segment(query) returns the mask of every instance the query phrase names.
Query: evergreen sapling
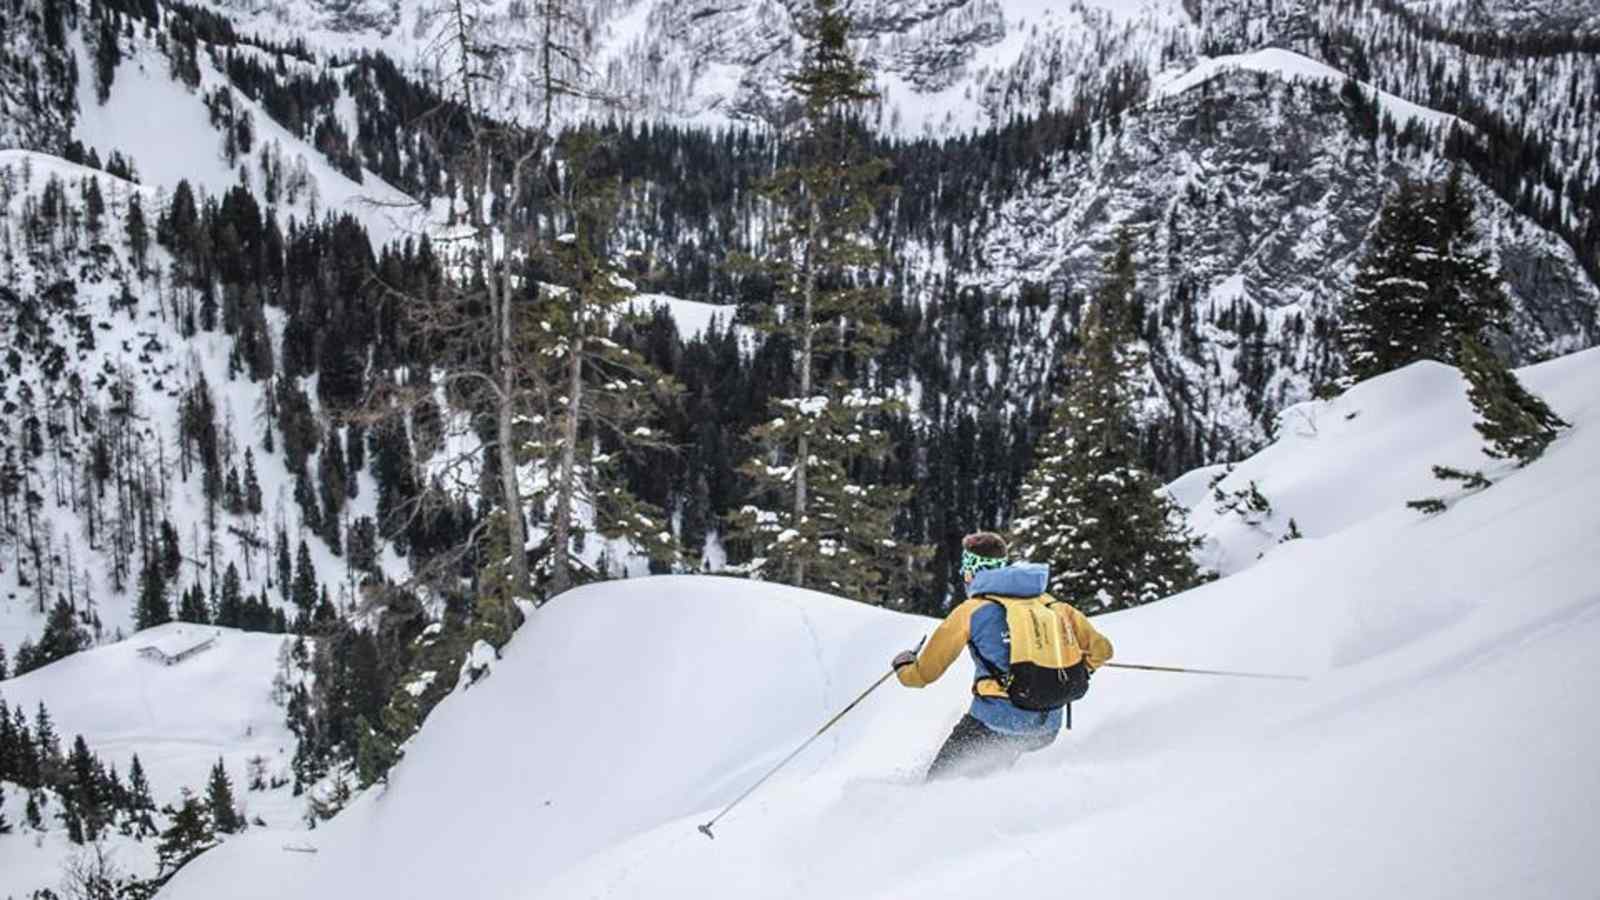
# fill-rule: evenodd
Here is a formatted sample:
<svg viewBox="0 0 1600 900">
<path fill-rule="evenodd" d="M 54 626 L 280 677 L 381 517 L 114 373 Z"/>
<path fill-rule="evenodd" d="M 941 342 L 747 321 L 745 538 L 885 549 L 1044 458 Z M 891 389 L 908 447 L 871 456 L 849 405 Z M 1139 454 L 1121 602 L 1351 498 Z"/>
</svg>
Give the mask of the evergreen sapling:
<svg viewBox="0 0 1600 900">
<path fill-rule="evenodd" d="M 1514 459 L 1519 468 L 1537 460 L 1568 424 L 1550 409 L 1542 399 L 1528 391 L 1506 364 L 1474 338 L 1463 335 L 1460 342 L 1462 372 L 1469 384 L 1468 398 L 1480 418 L 1474 427 L 1488 442 L 1482 451 L 1492 459 Z"/>
</svg>

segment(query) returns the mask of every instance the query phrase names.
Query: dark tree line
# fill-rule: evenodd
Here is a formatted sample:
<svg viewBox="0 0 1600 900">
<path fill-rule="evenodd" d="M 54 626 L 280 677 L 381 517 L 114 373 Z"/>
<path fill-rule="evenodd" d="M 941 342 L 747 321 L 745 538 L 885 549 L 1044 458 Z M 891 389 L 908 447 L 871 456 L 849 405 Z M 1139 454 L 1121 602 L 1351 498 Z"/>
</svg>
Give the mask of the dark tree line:
<svg viewBox="0 0 1600 900">
<path fill-rule="evenodd" d="M 139 839 L 156 835 L 155 803 L 138 755 L 132 757 L 126 779 L 89 750 L 81 734 L 65 750 L 48 710 L 41 703 L 31 719 L 20 706 L 11 709 L 0 701 L 0 782 L 9 782 L 29 792 L 22 821 L 37 831 L 61 825 L 75 844 L 91 843 L 110 829 Z"/>
</svg>

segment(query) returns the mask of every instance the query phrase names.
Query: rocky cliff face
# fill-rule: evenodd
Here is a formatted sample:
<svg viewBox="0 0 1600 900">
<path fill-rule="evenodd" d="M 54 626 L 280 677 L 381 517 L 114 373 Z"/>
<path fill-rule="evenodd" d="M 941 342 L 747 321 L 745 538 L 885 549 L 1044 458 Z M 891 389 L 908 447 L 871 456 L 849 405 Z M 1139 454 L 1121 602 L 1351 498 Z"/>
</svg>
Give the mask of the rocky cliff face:
<svg viewBox="0 0 1600 900">
<path fill-rule="evenodd" d="M 1600 4 L 1592 0 L 1461 0 L 1456 5 L 1465 23 L 1478 27 L 1502 29 L 1514 33 L 1573 33 L 1600 34 Z M 1430 5 L 1416 0 L 1408 0 L 1406 6 L 1425 12 Z"/>
<path fill-rule="evenodd" d="M 1091 151 L 1064 157 L 1044 176 L 997 204 L 993 217 L 976 234 L 981 265 L 960 276 L 968 283 L 1005 294 L 1024 282 L 1041 284 L 1068 306 L 1091 293 L 1119 228 L 1136 235 L 1152 388 L 1150 411 L 1184 418 L 1190 434 L 1219 431 L 1246 444 L 1264 438 L 1276 413 L 1330 377 L 1337 354 L 1331 331 L 1387 191 L 1403 178 L 1443 178 L 1449 165 L 1431 152 L 1411 153 L 1366 135 L 1346 99 L 1330 87 L 1291 83 L 1256 73 L 1233 72 L 1193 90 L 1131 112 Z M 1479 182 L 1471 182 L 1481 225 L 1480 246 L 1500 264 L 1515 309 L 1512 339 L 1518 359 L 1529 360 L 1578 349 L 1600 340 L 1600 296 L 1566 243 L 1530 223 Z M 1048 369 L 1053 349 L 1036 343 L 1034 357 L 1015 371 Z"/>
<path fill-rule="evenodd" d="M 1133 14 L 1114 12 L 1078 1 L 1033 6 L 992 0 L 877 0 L 856 5 L 858 52 L 876 72 L 884 95 L 878 118 L 886 130 L 904 134 L 946 134 L 1064 107 L 1079 90 L 1105 88 L 1119 73 L 1136 72 L 1141 78 L 1192 59 L 1191 27 L 1178 4 L 1160 0 Z M 796 62 L 796 24 L 802 21 L 806 4 L 797 0 L 782 2 L 692 2 L 647 4 L 628 15 L 643 26 L 612 33 L 613 46 L 628 49 L 613 53 L 605 71 L 606 82 L 618 92 L 649 97 L 666 89 L 667 97 L 645 103 L 655 109 L 694 113 L 709 109 L 741 118 L 767 118 L 783 98 L 781 74 Z"/>
</svg>

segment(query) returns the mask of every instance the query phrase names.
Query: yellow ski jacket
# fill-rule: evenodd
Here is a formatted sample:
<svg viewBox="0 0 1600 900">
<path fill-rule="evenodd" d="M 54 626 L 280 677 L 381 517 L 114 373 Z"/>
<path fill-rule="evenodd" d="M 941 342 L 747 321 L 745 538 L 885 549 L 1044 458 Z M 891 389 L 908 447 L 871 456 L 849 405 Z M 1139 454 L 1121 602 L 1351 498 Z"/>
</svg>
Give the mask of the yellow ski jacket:
<svg viewBox="0 0 1600 900">
<path fill-rule="evenodd" d="M 896 677 L 907 687 L 923 687 L 939 679 L 973 639 L 973 617 L 979 610 L 987 608 L 998 610 L 989 595 L 979 594 L 970 598 L 955 608 L 934 631 L 914 663 L 900 667 Z M 1113 647 L 1109 640 L 1095 629 L 1088 618 L 1069 604 L 1045 594 L 1041 597 L 1061 618 L 1065 627 L 1072 627 L 1078 647 L 1082 647 L 1091 672 L 1113 658 Z M 976 669 L 973 691 L 979 697 L 1007 698 L 1006 690 L 979 665 Z M 1002 615 L 985 617 L 1003 627 L 1004 619 Z"/>
</svg>

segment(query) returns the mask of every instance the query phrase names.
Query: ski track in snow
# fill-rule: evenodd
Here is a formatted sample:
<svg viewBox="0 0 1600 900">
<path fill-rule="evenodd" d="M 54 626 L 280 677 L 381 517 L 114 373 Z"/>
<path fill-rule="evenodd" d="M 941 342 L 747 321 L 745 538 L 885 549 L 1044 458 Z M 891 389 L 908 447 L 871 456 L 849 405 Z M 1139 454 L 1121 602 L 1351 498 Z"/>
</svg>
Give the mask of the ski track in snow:
<svg viewBox="0 0 1600 900">
<path fill-rule="evenodd" d="M 833 682 L 829 667 L 826 663 L 823 644 L 809 614 L 802 603 L 797 600 L 791 600 L 792 607 L 798 616 L 811 644 L 813 656 L 823 688 L 820 707 L 826 709 L 833 694 Z"/>
</svg>

